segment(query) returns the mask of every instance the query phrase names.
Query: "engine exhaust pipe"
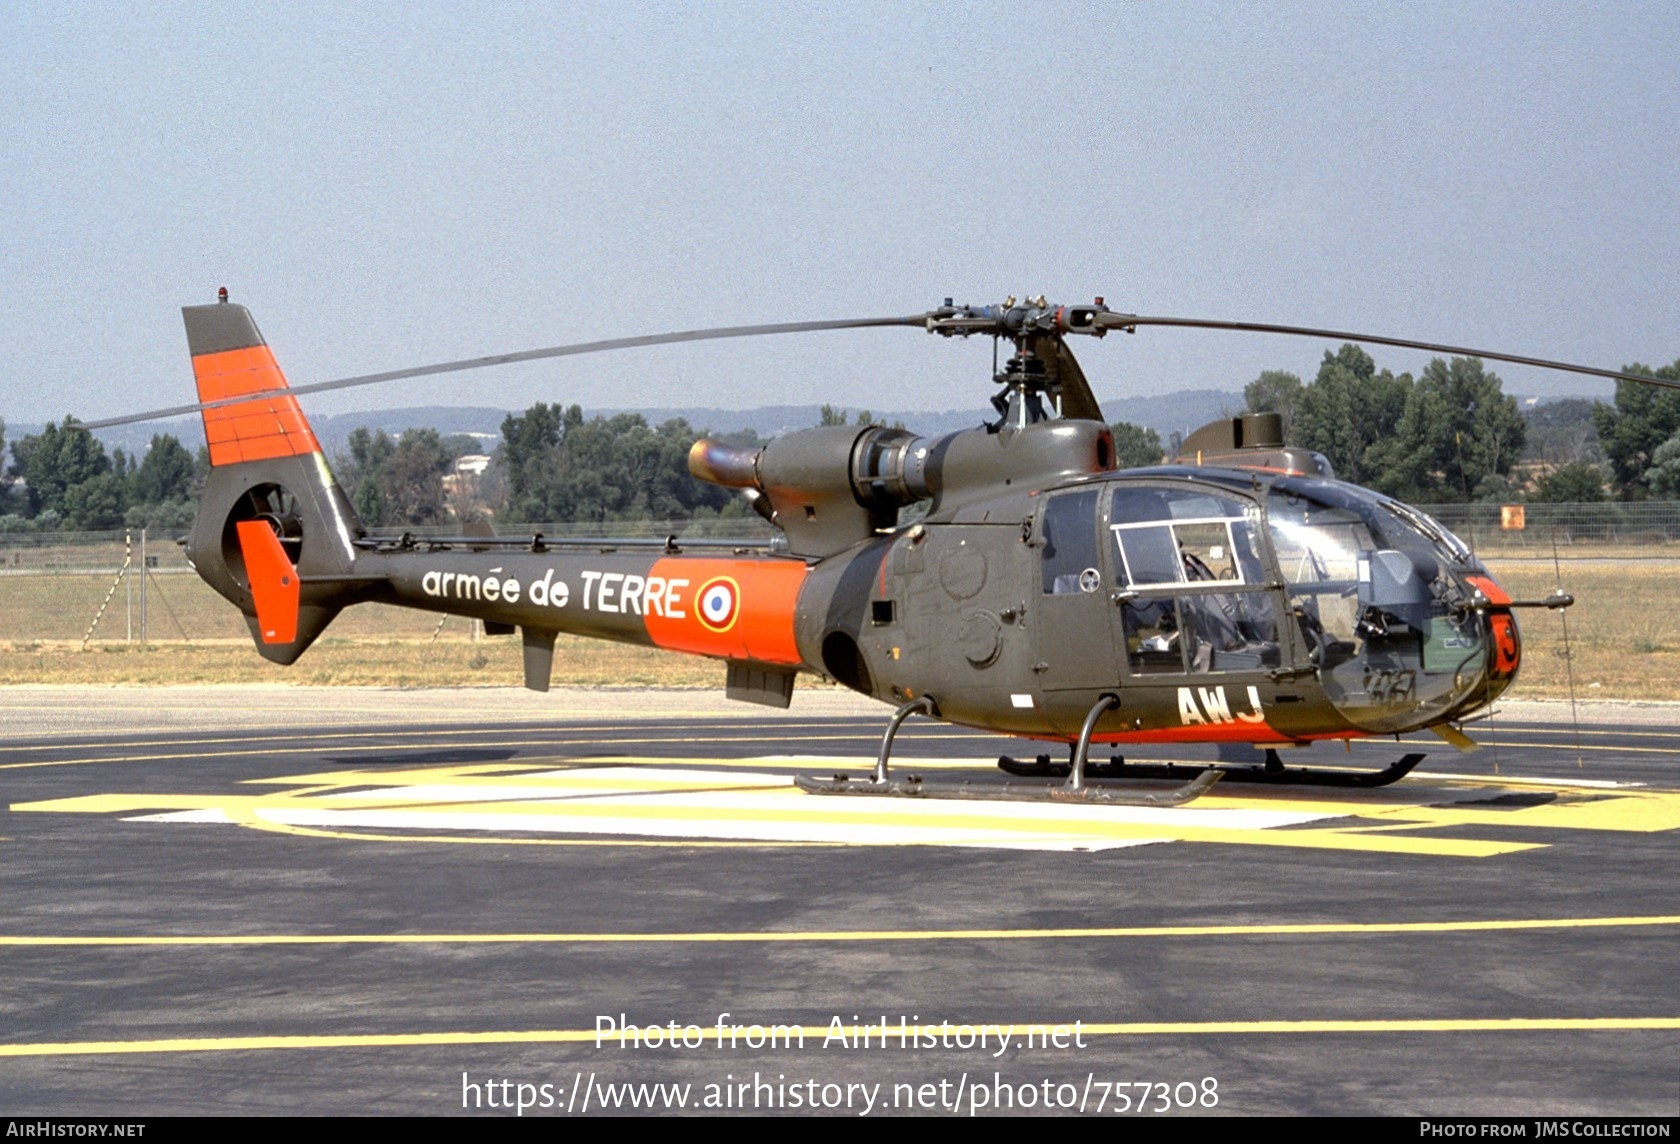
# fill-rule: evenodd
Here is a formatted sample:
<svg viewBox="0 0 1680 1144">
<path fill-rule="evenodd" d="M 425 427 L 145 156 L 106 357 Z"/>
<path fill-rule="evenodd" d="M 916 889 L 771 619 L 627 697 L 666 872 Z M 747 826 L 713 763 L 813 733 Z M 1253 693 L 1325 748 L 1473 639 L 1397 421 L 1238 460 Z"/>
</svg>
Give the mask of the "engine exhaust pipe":
<svg viewBox="0 0 1680 1144">
<path fill-rule="evenodd" d="M 688 454 L 688 467 L 691 474 L 698 479 L 716 485 L 739 488 L 759 488 L 757 471 L 761 450 L 751 450 L 704 438 L 695 441 Z"/>
</svg>

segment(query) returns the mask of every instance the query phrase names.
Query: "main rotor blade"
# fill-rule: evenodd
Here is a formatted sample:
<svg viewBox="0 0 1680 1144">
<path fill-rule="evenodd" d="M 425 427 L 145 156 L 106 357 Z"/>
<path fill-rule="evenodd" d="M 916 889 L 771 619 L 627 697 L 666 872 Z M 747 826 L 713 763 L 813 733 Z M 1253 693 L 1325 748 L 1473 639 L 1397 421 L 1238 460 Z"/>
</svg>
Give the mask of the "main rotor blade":
<svg viewBox="0 0 1680 1144">
<path fill-rule="evenodd" d="M 1268 333 L 1313 337 L 1343 342 L 1379 344 L 1463 357 L 1472 357 L 1594 376 L 1615 380 L 1624 380 L 1680 389 L 1680 382 L 1661 378 L 1545 359 L 1394 337 L 1275 324 L 1159 316 L 1145 316 L 1108 312 L 1097 314 L 1095 324 L 1101 328 L 1129 331 L 1138 326 L 1160 326 Z"/>
<path fill-rule="evenodd" d="M 904 316 L 795 322 L 702 329 L 592 341 L 468 359 L 350 377 L 291 387 L 293 396 L 535 360 L 696 341 L 857 328 L 896 326 L 925 327 L 927 314 Z M 79 428 L 89 430 L 184 415 L 252 400 L 250 394 L 201 403 L 188 404 L 136 414 L 80 423 Z"/>
</svg>

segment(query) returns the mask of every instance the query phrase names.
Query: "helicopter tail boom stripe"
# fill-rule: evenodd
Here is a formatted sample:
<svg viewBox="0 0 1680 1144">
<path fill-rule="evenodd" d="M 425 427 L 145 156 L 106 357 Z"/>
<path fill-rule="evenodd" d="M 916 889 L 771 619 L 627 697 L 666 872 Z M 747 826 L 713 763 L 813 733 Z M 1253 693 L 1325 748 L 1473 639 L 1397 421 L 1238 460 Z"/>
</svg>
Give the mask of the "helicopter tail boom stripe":
<svg viewBox="0 0 1680 1144">
<path fill-rule="evenodd" d="M 681 615 L 649 613 L 645 619 L 647 634 L 655 646 L 688 653 L 774 664 L 798 665 L 801 661 L 794 634 L 795 606 L 807 572 L 804 563 L 796 560 L 711 559 L 686 557 L 659 559 L 649 573 L 668 584 L 682 582 L 687 596 Z"/>
</svg>

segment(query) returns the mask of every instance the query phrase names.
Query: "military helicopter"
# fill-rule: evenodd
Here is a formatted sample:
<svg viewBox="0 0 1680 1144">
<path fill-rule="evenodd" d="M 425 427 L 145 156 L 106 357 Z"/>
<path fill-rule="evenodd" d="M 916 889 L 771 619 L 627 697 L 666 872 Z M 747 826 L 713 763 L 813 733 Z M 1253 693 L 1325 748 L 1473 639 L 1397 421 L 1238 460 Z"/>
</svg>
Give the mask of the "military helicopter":
<svg viewBox="0 0 1680 1144">
<path fill-rule="evenodd" d="M 1042 297 L 976 308 L 952 303 L 912 316 L 717 328 L 566 345 L 290 387 L 249 312 L 222 292 L 217 303 L 183 308 L 199 403 L 86 427 L 201 411 L 212 467 L 186 551 L 198 574 L 245 615 L 259 653 L 280 665 L 295 662 L 345 606 L 374 601 L 479 619 L 489 634 L 521 636 L 526 688 L 548 690 L 558 632 L 640 644 L 722 660 L 730 699 L 787 708 L 799 672 L 817 673 L 893 706 L 873 775 L 798 780 L 811 793 L 1069 800 L 1173 805 L 1195 798 L 1221 779 L 1373 786 L 1398 780 L 1424 757 L 1413 752 L 1375 773 L 1283 766 L 1278 748 L 1430 729 L 1460 748 L 1471 744 L 1460 728 L 1510 688 L 1522 658 L 1515 608 L 1568 606 L 1569 596 L 1513 601 L 1465 544 L 1420 510 L 1336 479 L 1323 456 L 1283 444 L 1277 415 L 1247 415 L 1198 429 L 1170 465 L 1118 471 L 1111 433 L 1067 340 L 1154 325 L 1255 331 L 1392 345 L 1651 382 L 1614 371 L 1401 339 L 1298 327 L 1133 315 L 1093 304 L 1054 306 Z M 807 428 L 752 451 L 701 438 L 688 456 L 695 477 L 743 491 L 778 531 L 773 542 L 555 540 L 541 535 L 371 536 L 335 479 L 297 401 L 298 394 L 514 362 L 676 342 L 872 326 L 914 327 L 947 337 L 990 336 L 1014 350 L 996 377 L 995 420 L 932 439 L 880 425 Z M 1063 778 L 1063 783 L 942 785 L 889 775 L 893 738 L 906 718 L 918 713 L 951 723 L 1070 746 L 1069 761 L 999 759 L 1011 775 Z M 1092 744 L 1248 744 L 1264 752 L 1264 765 L 1158 766 L 1088 762 Z M 1188 779 L 1172 791 L 1141 794 L 1095 783 L 1096 778 Z M 900 526 L 901 509 L 924 505 L 923 518 Z"/>
</svg>

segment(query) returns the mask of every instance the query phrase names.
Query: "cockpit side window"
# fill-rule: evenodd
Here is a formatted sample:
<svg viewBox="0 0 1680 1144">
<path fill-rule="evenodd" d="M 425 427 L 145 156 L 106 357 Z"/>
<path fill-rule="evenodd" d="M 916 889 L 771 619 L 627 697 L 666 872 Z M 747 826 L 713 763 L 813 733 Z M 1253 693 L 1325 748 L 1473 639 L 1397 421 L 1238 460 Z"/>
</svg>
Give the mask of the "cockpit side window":
<svg viewBox="0 0 1680 1144">
<path fill-rule="evenodd" d="M 1276 608 L 1261 554 L 1258 507 L 1248 501 L 1199 488 L 1154 488 L 1147 486 L 1121 486 L 1114 489 L 1110 527 L 1118 553 L 1115 581 L 1123 590 L 1121 613 L 1130 671 L 1138 675 L 1257 671 L 1280 666 L 1282 652 L 1277 633 Z"/>
<path fill-rule="evenodd" d="M 1042 590 L 1044 594 L 1065 594 L 1096 590 L 1101 585 L 1097 525 L 1098 490 L 1090 489 L 1052 497 L 1043 509 Z M 1088 585 L 1081 585 L 1082 576 Z"/>
<path fill-rule="evenodd" d="M 1118 580 L 1126 586 L 1140 588 L 1202 582 L 1253 584 L 1262 582 L 1261 563 L 1255 543 L 1254 510 L 1244 502 L 1198 490 L 1166 490 L 1124 487 L 1115 489 L 1110 526 L 1120 553 Z"/>
</svg>

